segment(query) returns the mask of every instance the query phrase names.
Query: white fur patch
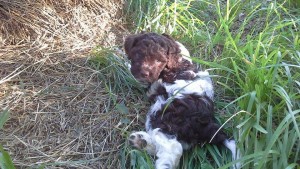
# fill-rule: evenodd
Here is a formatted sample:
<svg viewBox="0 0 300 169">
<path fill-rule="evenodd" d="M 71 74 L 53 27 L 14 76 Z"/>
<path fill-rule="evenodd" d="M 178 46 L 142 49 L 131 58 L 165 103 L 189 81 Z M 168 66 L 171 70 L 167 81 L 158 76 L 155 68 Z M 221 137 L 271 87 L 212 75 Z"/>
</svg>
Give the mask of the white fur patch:
<svg viewBox="0 0 300 169">
<path fill-rule="evenodd" d="M 188 60 L 191 64 L 192 62 L 192 61 L 190 57 L 190 53 L 189 52 L 184 45 L 177 41 L 175 42 L 178 44 L 181 51 L 181 53 L 180 53 L 184 59 Z"/>
<path fill-rule="evenodd" d="M 131 64 L 127 62 L 124 63 L 125 65 L 128 69 L 130 71 L 131 68 Z"/>
<path fill-rule="evenodd" d="M 153 112 L 151 114 L 155 113 L 159 110 L 160 110 L 162 105 L 168 102 L 163 98 L 165 97 L 161 96 L 158 96 L 154 105 L 152 106 L 151 107 L 150 112 Z"/>
<path fill-rule="evenodd" d="M 173 83 L 175 84 L 164 83 L 164 85 L 168 94 L 170 94 L 170 96 L 174 96 L 176 98 L 182 98 L 184 95 L 189 94 L 194 94 L 199 96 L 203 96 L 206 95 L 211 99 L 213 99 L 213 95 L 214 95 L 212 82 L 207 71 L 203 72 L 201 71 L 195 75 L 197 75 L 197 76 L 195 80 L 177 80 Z"/>
<path fill-rule="evenodd" d="M 235 140 L 230 140 L 226 139 L 223 143 L 225 146 L 226 147 L 231 151 L 232 155 L 232 159 L 233 161 L 238 159 L 240 158 L 239 156 L 239 152 L 236 146 L 236 144 Z M 233 167 L 234 169 L 238 169 L 242 166 L 241 165 L 240 163 L 236 163 Z"/>
<path fill-rule="evenodd" d="M 155 168 L 158 169 L 175 169 L 178 165 L 183 152 L 183 149 L 181 145 L 177 140 L 176 138 L 169 138 L 168 136 L 161 132 L 159 128 L 157 128 L 153 130 L 149 130 L 147 133 L 142 131 L 132 133 L 129 138 L 129 139 L 133 144 L 136 148 L 142 147 L 143 146 L 137 144 L 141 143 L 141 139 L 147 143 L 144 148 L 142 149 L 147 151 L 148 153 L 152 155 L 156 155 L 157 159 L 155 163 Z"/>
<path fill-rule="evenodd" d="M 159 128 L 152 130 L 151 134 L 153 138 L 154 142 L 156 146 L 156 151 L 157 151 L 156 155 L 158 158 L 155 163 L 155 168 L 158 169 L 166 169 L 167 167 L 171 169 L 175 169 L 178 165 L 183 152 L 183 149 L 181 145 L 177 140 L 176 138 L 168 138 L 165 134 L 161 132 Z"/>
</svg>

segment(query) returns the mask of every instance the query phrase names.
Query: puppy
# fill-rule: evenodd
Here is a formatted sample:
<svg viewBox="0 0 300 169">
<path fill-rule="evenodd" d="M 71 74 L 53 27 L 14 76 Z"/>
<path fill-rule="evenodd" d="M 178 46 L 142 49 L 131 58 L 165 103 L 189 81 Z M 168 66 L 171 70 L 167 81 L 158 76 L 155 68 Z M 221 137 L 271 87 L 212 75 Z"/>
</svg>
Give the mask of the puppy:
<svg viewBox="0 0 300 169">
<path fill-rule="evenodd" d="M 142 34 L 128 36 L 125 40 L 124 47 L 129 60 L 131 61 L 131 71 L 135 78 L 144 85 L 148 86 L 152 83 L 161 78 L 164 82 L 172 83 L 176 80 L 181 79 L 188 80 L 192 80 L 195 76 L 196 68 L 189 57 L 189 53 L 183 45 L 173 39 L 169 36 L 165 34 L 161 35 L 154 33 L 146 33 Z"/>
<path fill-rule="evenodd" d="M 134 147 L 145 150 L 152 155 L 156 155 L 157 159 L 154 166 L 158 169 L 173 169 L 177 167 L 183 151 L 186 150 L 199 143 L 209 142 L 215 144 L 223 144 L 231 150 L 233 159 L 236 157 L 236 145 L 234 140 L 229 140 L 227 135 L 221 130 L 219 125 L 214 122 L 213 86 L 208 71 L 198 71 L 190 60 L 188 52 L 184 46 L 167 35 L 159 35 L 155 33 L 141 33 L 143 34 L 134 35 L 127 37 L 124 45 L 126 54 L 131 62 L 131 72 L 137 80 L 146 86 L 150 86 L 147 93 L 148 97 L 154 102 L 147 114 L 146 125 L 146 132 L 142 131 L 132 133 L 129 137 L 129 143 Z"/>
</svg>

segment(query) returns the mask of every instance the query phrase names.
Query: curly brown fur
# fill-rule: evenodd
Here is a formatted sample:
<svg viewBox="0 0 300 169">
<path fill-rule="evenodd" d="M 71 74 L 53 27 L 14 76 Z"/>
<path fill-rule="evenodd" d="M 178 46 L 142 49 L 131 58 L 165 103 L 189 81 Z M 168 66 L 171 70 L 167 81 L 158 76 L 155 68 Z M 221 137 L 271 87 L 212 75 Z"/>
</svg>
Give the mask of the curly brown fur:
<svg viewBox="0 0 300 169">
<path fill-rule="evenodd" d="M 194 65 L 189 61 L 183 58 L 180 52 L 179 46 L 174 39 L 169 36 L 165 34 L 160 35 L 155 33 L 143 33 L 139 34 L 133 35 L 126 37 L 124 45 L 125 51 L 128 57 L 131 62 L 131 71 L 135 78 L 142 83 L 148 85 L 161 78 L 165 82 L 172 83 L 176 80 L 182 79 L 185 80 L 190 80 L 195 77 L 193 73 L 192 75 L 189 71 L 197 72 L 197 71 Z"/>
<path fill-rule="evenodd" d="M 215 144 L 223 144 L 232 151 L 233 160 L 236 154 L 235 149 L 236 145 L 234 140 L 230 141 L 225 133 L 219 129 L 220 127 L 214 120 L 213 85 L 208 73 L 209 72 L 203 71 L 198 72 L 195 67 L 189 59 L 181 55 L 180 48 L 185 51 L 184 47 L 167 35 L 159 35 L 155 33 L 142 33 L 136 35 L 128 36 L 124 42 L 125 51 L 131 61 L 131 72 L 138 81 L 145 85 L 152 84 L 148 89 L 147 95 L 153 103 L 147 115 L 146 124 L 146 132 L 141 131 L 132 133 L 129 138 L 129 143 L 135 147 L 146 150 L 151 154 L 157 155 L 156 168 L 177 168 L 183 149 L 188 149 L 199 143 L 208 142 Z"/>
<path fill-rule="evenodd" d="M 215 123 L 213 114 L 214 110 L 214 105 L 211 99 L 206 96 L 188 95 L 183 98 L 175 98 L 171 103 L 167 103 L 158 111 L 150 116 L 150 123 L 153 128 L 159 128 L 165 133 L 172 135 L 176 135 L 179 141 L 183 141 L 189 144 L 193 145 L 199 143 L 205 142 L 209 142 L 212 137 L 218 130 L 220 126 Z M 211 143 L 215 144 L 222 143 L 227 137 L 225 133 L 220 130 L 214 138 Z"/>
</svg>

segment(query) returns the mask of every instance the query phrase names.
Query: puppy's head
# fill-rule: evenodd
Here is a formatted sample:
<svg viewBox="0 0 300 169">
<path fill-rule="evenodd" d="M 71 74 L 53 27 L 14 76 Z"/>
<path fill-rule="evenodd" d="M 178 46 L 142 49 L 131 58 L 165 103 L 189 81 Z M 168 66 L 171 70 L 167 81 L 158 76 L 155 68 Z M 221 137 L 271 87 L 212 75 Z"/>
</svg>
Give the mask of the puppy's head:
<svg viewBox="0 0 300 169">
<path fill-rule="evenodd" d="M 159 79 L 160 74 L 166 67 L 170 66 L 170 58 L 172 54 L 174 55 L 180 53 L 180 49 L 176 43 L 172 38 L 167 35 L 159 35 L 155 33 L 141 33 L 143 34 L 132 35 L 128 36 L 125 40 L 124 46 L 126 54 L 131 62 L 131 71 L 134 77 L 144 85 L 148 85 Z"/>
</svg>

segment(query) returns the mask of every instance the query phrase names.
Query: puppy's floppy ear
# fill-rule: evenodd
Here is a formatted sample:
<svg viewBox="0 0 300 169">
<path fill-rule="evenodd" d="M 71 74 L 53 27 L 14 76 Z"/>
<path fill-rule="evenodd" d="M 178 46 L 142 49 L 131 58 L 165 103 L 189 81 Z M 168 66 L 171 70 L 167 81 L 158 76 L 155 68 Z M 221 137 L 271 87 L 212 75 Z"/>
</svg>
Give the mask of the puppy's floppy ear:
<svg viewBox="0 0 300 169">
<path fill-rule="evenodd" d="M 131 49 L 133 48 L 136 43 L 136 36 L 134 35 L 130 35 L 126 37 L 125 40 L 124 45 L 125 53 L 127 54 L 129 59 L 130 59 L 130 58 L 129 54 Z"/>
<path fill-rule="evenodd" d="M 180 49 L 179 46 L 173 38 L 169 35 L 164 33 L 164 34 L 161 35 L 168 39 L 169 39 L 167 44 L 168 48 L 167 50 L 167 54 L 169 57 L 168 62 L 166 66 L 169 68 L 173 68 L 177 66 L 178 61 L 181 56 L 182 55 L 177 55 L 180 53 Z"/>
</svg>

